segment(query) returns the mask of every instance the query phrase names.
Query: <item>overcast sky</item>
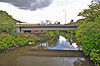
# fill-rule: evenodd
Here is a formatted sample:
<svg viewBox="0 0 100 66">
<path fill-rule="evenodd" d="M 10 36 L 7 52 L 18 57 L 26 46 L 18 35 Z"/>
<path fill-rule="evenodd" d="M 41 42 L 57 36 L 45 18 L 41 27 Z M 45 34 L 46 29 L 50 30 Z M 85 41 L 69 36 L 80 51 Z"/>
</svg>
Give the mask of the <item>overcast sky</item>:
<svg viewBox="0 0 100 66">
<path fill-rule="evenodd" d="M 91 4 L 91 0 L 0 0 L 0 10 L 8 11 L 7 12 L 11 15 L 12 15 L 12 17 L 18 20 L 29 23 L 35 23 L 33 24 L 40 23 L 40 21 L 47 20 L 52 20 L 54 23 L 54 21 L 58 21 L 62 23 L 63 25 L 65 22 L 65 10 L 66 12 L 66 21 L 67 19 L 66 23 L 69 23 L 72 18 L 74 21 L 75 21 L 81 18 L 83 18 L 78 16 L 77 16 L 79 12 L 83 11 L 83 9 L 88 9 L 88 5 Z"/>
</svg>

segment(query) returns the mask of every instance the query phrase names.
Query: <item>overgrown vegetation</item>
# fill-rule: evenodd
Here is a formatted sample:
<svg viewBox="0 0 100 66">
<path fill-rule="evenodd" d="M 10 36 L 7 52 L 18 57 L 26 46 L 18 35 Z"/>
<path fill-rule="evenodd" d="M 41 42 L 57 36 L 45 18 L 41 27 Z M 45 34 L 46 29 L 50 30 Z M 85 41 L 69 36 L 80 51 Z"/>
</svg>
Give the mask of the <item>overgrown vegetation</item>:
<svg viewBox="0 0 100 66">
<path fill-rule="evenodd" d="M 78 16 L 82 16 L 86 18 L 82 19 L 80 19 L 76 22 L 72 23 L 74 24 L 78 24 L 78 28 L 75 33 L 76 33 L 76 39 L 78 44 L 82 45 L 82 48 L 85 54 L 91 57 L 89 58 L 95 62 L 97 66 L 99 66 L 100 62 L 100 3 L 98 2 L 96 2 L 92 1 L 92 5 L 88 6 L 91 7 L 89 9 L 85 9 L 84 11 L 79 13 Z"/>
<path fill-rule="evenodd" d="M 9 33 L 14 32 L 16 32 L 16 27 L 17 29 L 16 24 L 16 20 L 13 19 L 12 16 L 8 15 L 8 13 L 4 11 L 1 11 L 0 9 L 0 33 L 5 32 Z"/>
<path fill-rule="evenodd" d="M 51 36 L 55 36 L 55 35 L 52 31 L 51 33 L 44 35 L 44 38 L 39 38 L 41 37 L 35 38 L 37 37 L 29 38 L 28 35 L 22 34 L 24 35 L 18 34 L 17 36 L 13 36 L 9 34 L 5 33 L 1 33 L 0 36 L 0 51 L 6 50 L 12 48 L 13 47 L 20 46 L 24 46 L 28 44 L 30 42 L 35 42 L 46 39 L 53 37 Z"/>
</svg>

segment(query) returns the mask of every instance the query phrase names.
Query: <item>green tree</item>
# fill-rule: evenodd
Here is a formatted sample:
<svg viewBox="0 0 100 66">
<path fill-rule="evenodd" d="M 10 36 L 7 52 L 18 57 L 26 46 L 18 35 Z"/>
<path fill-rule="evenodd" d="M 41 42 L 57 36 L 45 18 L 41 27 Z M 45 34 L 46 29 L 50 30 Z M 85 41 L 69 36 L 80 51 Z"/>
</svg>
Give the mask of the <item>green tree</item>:
<svg viewBox="0 0 100 66">
<path fill-rule="evenodd" d="M 100 62 L 100 2 L 99 1 L 95 2 L 93 1 L 95 0 L 93 0 L 91 5 L 89 5 L 89 9 L 85 9 L 84 11 L 79 13 L 78 16 L 86 17 L 83 19 L 81 19 L 76 22 L 78 25 L 78 29 L 76 31 L 76 36 L 75 34 L 77 42 L 77 43 L 83 46 L 82 47 L 82 48 L 85 54 L 89 55 L 91 60 L 92 60 L 97 63 L 98 63 L 98 66 L 99 66 Z"/>
<path fill-rule="evenodd" d="M 76 37 L 77 43 L 82 45 L 82 48 L 85 53 L 91 57 L 91 60 L 96 61 L 94 62 L 100 63 L 100 16 L 96 17 L 94 20 L 94 22 L 84 22 L 80 25 L 79 26 L 77 31 L 76 29 Z"/>
<path fill-rule="evenodd" d="M 8 33 L 15 32 L 17 27 L 16 26 L 16 21 L 11 17 L 13 16 L 10 16 L 7 12 L 3 11 L 0 10 L 0 32 L 7 32 Z"/>
</svg>

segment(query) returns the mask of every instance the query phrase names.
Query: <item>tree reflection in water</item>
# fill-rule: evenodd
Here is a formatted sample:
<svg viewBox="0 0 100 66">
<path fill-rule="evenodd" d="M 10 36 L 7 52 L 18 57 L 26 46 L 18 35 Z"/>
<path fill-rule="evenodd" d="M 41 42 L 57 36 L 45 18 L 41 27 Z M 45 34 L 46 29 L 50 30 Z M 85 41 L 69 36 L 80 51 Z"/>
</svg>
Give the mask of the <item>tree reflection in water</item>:
<svg viewBox="0 0 100 66">
<path fill-rule="evenodd" d="M 37 47 L 40 49 L 49 49 L 47 48 L 52 49 L 66 49 L 64 50 L 68 49 L 71 50 L 69 49 L 73 50 L 71 49 L 76 49 L 80 50 L 81 48 L 81 46 L 77 44 L 77 48 L 74 47 L 75 44 L 76 46 L 76 40 L 74 34 L 71 33 L 66 31 L 59 31 L 58 35 L 57 35 L 51 39 L 44 41 L 43 40 L 43 44 L 41 41 L 41 44 Z M 62 40 L 62 42 L 58 42 L 61 40 Z M 64 38 L 61 38 L 62 35 Z M 65 39 L 66 39 L 66 40 L 65 41 Z"/>
<path fill-rule="evenodd" d="M 73 62 L 74 66 L 89 66 L 90 64 L 86 62 L 90 62 L 86 60 L 88 60 L 86 57 L 84 60 L 79 57 L 76 58 L 78 58 L 75 62 L 74 60 L 74 64 Z"/>
<path fill-rule="evenodd" d="M 77 43 L 76 42 L 75 34 L 71 33 L 67 31 L 59 31 L 59 35 L 63 35 L 61 36 L 65 37 L 69 42 L 71 46 L 73 43 Z M 81 45 L 79 44 L 77 44 L 78 49 L 81 50 Z"/>
<path fill-rule="evenodd" d="M 58 35 L 57 35 L 51 39 L 41 42 L 41 44 L 37 47 L 40 49 L 48 49 L 48 46 L 50 48 L 54 48 L 55 46 L 55 48 L 59 45 L 61 45 L 61 43 L 58 41 L 61 40 L 60 36 L 63 36 L 66 40 L 67 41 L 62 41 L 62 43 L 63 45 L 61 46 L 66 46 L 65 48 L 68 48 L 69 45 L 69 48 L 73 46 L 73 45 L 77 45 L 77 49 L 80 50 L 81 50 L 81 45 L 80 44 L 76 44 L 76 40 L 75 35 L 67 31 L 59 31 Z M 64 44 L 65 42 L 67 44 L 65 45 Z M 61 48 L 61 47 L 60 46 L 60 48 Z"/>
<path fill-rule="evenodd" d="M 47 40 L 43 43 L 42 43 L 37 47 L 40 49 L 47 49 L 49 47 L 53 47 L 57 46 L 57 45 L 59 41 L 59 35 L 57 35 L 51 39 Z"/>
</svg>

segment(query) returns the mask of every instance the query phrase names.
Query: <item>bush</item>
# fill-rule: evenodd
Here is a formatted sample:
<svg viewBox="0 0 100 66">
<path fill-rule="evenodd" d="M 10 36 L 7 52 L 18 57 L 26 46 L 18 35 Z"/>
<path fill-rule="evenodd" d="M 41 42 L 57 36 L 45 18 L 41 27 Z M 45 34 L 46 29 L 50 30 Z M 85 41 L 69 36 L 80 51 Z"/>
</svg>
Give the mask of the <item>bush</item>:
<svg viewBox="0 0 100 66">
<path fill-rule="evenodd" d="M 100 49 L 96 50 L 97 49 L 92 49 L 92 52 L 90 54 L 91 60 L 93 60 L 95 62 L 100 63 Z"/>
<path fill-rule="evenodd" d="M 5 34 L 1 33 L 3 34 L 0 34 L 0 51 L 3 50 L 8 49 L 12 47 L 16 47 L 16 45 L 23 46 L 26 44 L 28 44 L 28 38 L 27 40 L 26 36 L 23 36 L 21 39 L 20 35 L 16 36 L 13 36 L 9 34 L 3 33 Z"/>
<path fill-rule="evenodd" d="M 1 50 L 7 49 L 11 47 L 16 46 L 16 45 L 14 41 L 14 37 L 8 34 L 0 34 L 0 44 L 2 49 Z M 3 47 L 3 45 L 4 45 L 4 46 Z"/>
<path fill-rule="evenodd" d="M 46 34 L 43 38 L 39 37 L 38 38 L 34 37 L 33 38 L 29 38 L 28 35 L 15 33 L 13 33 L 13 32 L 9 34 L 5 33 L 0 33 L 0 51 L 11 48 L 12 47 L 16 47 L 17 45 L 22 46 L 23 46 L 29 43 L 30 42 L 34 42 L 42 40 L 47 39 L 55 35 L 54 34 L 53 32 L 52 32 L 48 34 Z"/>
<path fill-rule="evenodd" d="M 3 43 L 5 42 L 0 41 L 0 51 L 7 49 L 7 44 Z"/>
<path fill-rule="evenodd" d="M 20 46 L 24 46 L 25 45 L 29 43 L 27 42 L 29 42 L 27 38 L 16 37 L 18 38 L 15 39 L 15 43 Z"/>
<path fill-rule="evenodd" d="M 96 61 L 94 62 L 100 63 L 100 17 L 99 17 L 95 19 L 95 22 L 85 22 L 78 27 L 78 30 L 76 30 L 76 37 L 77 43 L 82 45 L 82 48 L 85 53 L 91 57 L 91 60 Z"/>
</svg>

